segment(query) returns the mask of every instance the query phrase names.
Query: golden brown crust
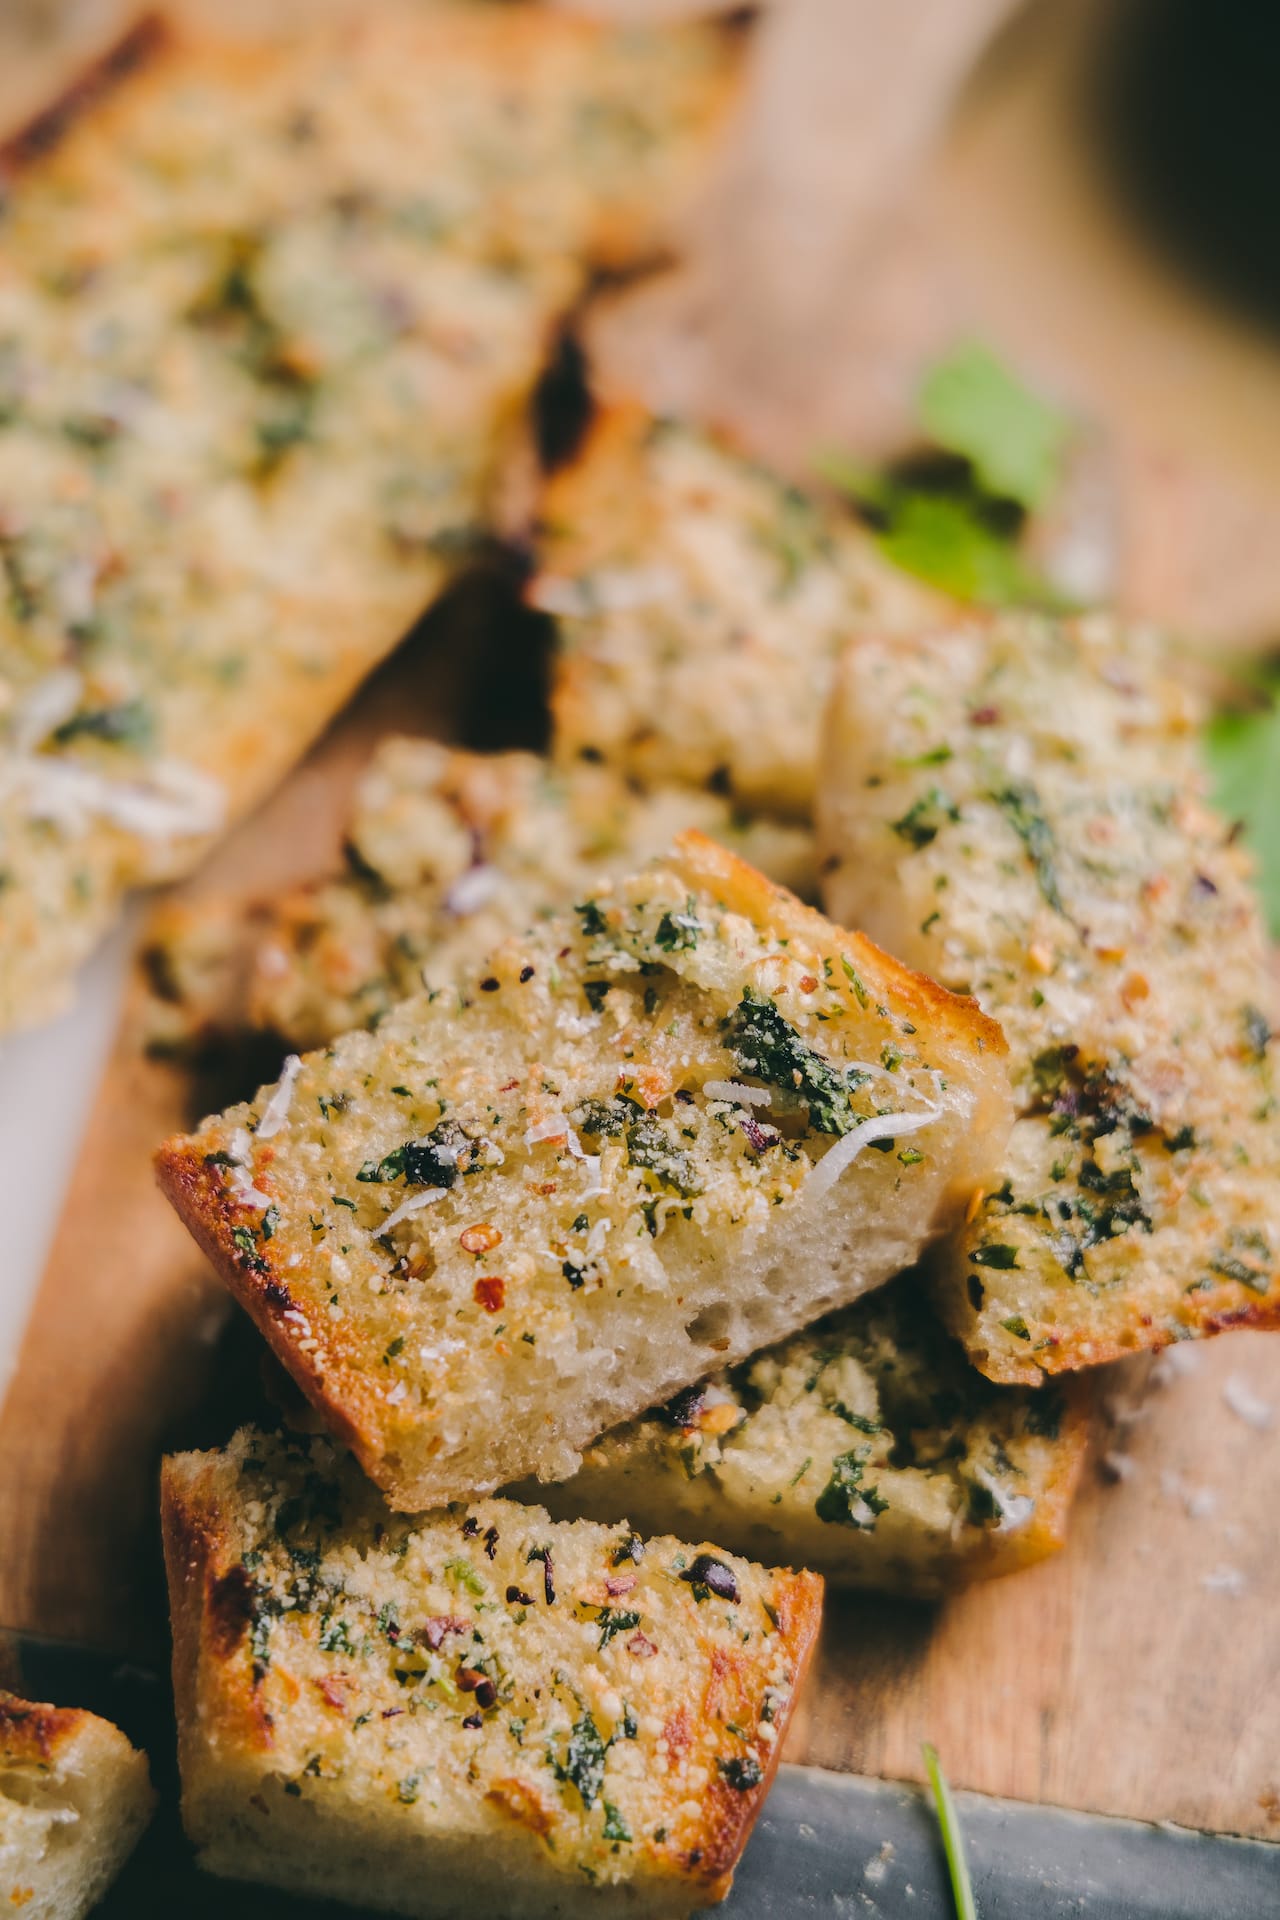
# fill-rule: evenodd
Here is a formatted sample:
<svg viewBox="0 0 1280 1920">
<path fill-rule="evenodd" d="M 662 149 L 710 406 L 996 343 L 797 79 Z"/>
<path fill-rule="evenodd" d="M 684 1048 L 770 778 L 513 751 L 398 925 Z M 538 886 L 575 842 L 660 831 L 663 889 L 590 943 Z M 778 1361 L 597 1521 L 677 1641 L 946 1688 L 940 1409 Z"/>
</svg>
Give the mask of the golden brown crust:
<svg viewBox="0 0 1280 1920">
<path fill-rule="evenodd" d="M 342 1332 L 336 1329 L 326 1344 L 326 1365 L 322 1371 L 313 1360 L 285 1272 L 273 1259 L 270 1243 L 249 1254 L 236 1240 L 236 1232 L 255 1218 L 250 1210 L 231 1208 L 216 1169 L 208 1164 L 196 1137 L 176 1137 L 158 1149 L 155 1160 L 159 1185 L 235 1299 L 243 1307 L 297 1385 L 374 1478 L 385 1447 L 375 1404 L 370 1398 L 355 1342 L 348 1361 Z"/>
<path fill-rule="evenodd" d="M 694 828 L 676 837 L 677 865 L 694 884 L 712 890 L 730 906 L 776 935 L 801 938 L 819 947 L 832 941 L 831 922 L 819 911 L 806 905 L 785 888 L 766 879 L 757 869 Z M 999 1058 L 1008 1051 L 999 1023 L 985 1015 L 974 998 L 950 992 L 925 975 L 908 968 L 861 933 L 841 929 L 837 937 L 850 946 L 868 986 L 875 986 L 928 1021 L 931 1034 L 941 1030 L 949 1040 Z"/>
<path fill-rule="evenodd" d="M 0 181 L 11 180 L 27 168 L 45 159 L 89 112 L 97 110 L 122 82 L 140 73 L 171 41 L 171 24 L 159 13 L 146 13 L 95 59 L 55 98 L 0 144 Z"/>
<path fill-rule="evenodd" d="M 0 1765 L 17 1766 L 28 1764 L 48 1766 L 56 1762 L 59 1750 L 69 1744 L 85 1726 L 96 1721 L 94 1716 L 77 1709 L 63 1709 L 44 1703 L 31 1702 L 5 1690 L 0 1690 Z"/>
<path fill-rule="evenodd" d="M 347 1585 L 340 1647 L 317 1646 L 312 1598 L 276 1603 L 276 1561 L 297 1592 L 285 1508 L 335 1457 L 323 1441 L 302 1452 L 246 1432 L 222 1455 L 183 1455 L 165 1462 L 161 1491 L 187 1824 L 217 1870 L 232 1871 L 238 1828 L 307 1758 L 359 1736 L 370 1831 L 394 1849 L 416 1831 L 416 1847 L 448 1846 L 496 1813 L 541 1846 L 522 1856 L 538 1874 L 550 1859 L 553 1883 L 579 1865 L 597 1879 L 600 1781 L 580 1800 L 543 1750 L 550 1735 L 506 1727 L 507 1715 L 540 1712 L 550 1674 L 597 1737 L 591 1713 L 627 1720 L 603 1787 L 607 1816 L 628 1850 L 609 1854 L 608 1884 L 670 1889 L 671 1910 L 721 1899 L 772 1781 L 792 1704 L 811 1658 L 821 1620 L 821 1578 L 725 1561 L 716 1547 L 658 1538 L 639 1544 L 624 1526 L 555 1525 L 537 1510 L 502 1501 L 396 1521 L 348 1468 L 331 1467 L 319 1505 L 330 1515 L 305 1558 L 326 1592 L 359 1564 L 358 1591 Z M 432 1692 L 436 1712 L 384 1730 L 383 1689 L 399 1704 L 418 1679 L 412 1647 L 434 1649 L 463 1634 L 475 1661 L 491 1671 L 492 1635 L 504 1633 L 502 1593 L 513 1573 L 535 1593 L 505 1592 L 516 1636 L 499 1661 L 512 1703 L 497 1709 L 482 1740 L 477 1713 L 455 1734 L 451 1722 L 471 1704 Z M 456 1740 L 480 1756 L 449 1811 L 407 1812 L 417 1794 L 395 1788 L 406 1767 L 435 1773 Z M 620 1628 L 628 1636 L 639 1618 L 657 1638 L 630 1649 L 608 1631 L 600 1642 L 630 1704 L 622 1708 L 576 1636 L 583 1613 L 607 1622 L 614 1604 L 645 1609 Z M 441 1559 L 489 1537 L 488 1557 L 444 1562 L 466 1573 L 446 1614 L 438 1612 Z M 687 1585 L 704 1555 L 738 1585 L 724 1619 L 715 1595 Z M 341 1770 L 306 1765 L 301 1793 L 326 1793 L 340 1824 Z M 543 1607 L 541 1569 L 525 1574 L 527 1539 L 554 1558 L 555 1590 Z M 388 1680 L 383 1637 L 389 1620 L 393 1656 L 410 1668 Z M 276 1621 L 260 1647 L 247 1645 L 250 1622 Z M 486 1574 L 496 1586 L 481 1608 Z M 299 1884 L 286 1865 L 278 1883 Z M 768 1619 L 763 1641 L 753 1622 Z"/>
</svg>

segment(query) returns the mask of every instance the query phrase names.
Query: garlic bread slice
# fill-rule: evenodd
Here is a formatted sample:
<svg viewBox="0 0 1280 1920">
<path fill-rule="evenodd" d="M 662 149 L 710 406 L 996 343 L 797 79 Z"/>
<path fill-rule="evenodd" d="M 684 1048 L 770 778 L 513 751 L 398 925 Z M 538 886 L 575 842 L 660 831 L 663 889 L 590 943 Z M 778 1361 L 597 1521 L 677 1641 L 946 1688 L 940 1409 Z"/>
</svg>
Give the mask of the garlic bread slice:
<svg viewBox="0 0 1280 1920">
<path fill-rule="evenodd" d="M 1062 1548 L 1090 1437 L 1087 1396 L 1073 1380 L 1035 1390 L 995 1387 L 974 1370 L 933 1314 L 919 1275 L 913 1273 L 743 1363 L 713 1377 L 589 1446 L 578 1474 L 562 1485 L 527 1490 L 559 1517 L 627 1515 L 642 1531 L 659 1523 L 711 1535 L 739 1552 L 811 1568 L 837 1586 L 933 1597 L 1028 1566 Z"/>
<path fill-rule="evenodd" d="M 89 1712 L 33 1703 L 0 1688 L 0 1908 L 29 1920 L 83 1920 L 105 1895 L 149 1823 L 154 1805 L 147 1760 L 115 1725 Z"/>
<path fill-rule="evenodd" d="M 301 1386 L 397 1507 L 416 1509 L 530 1474 L 562 1479 L 599 1432 L 892 1277 L 965 1202 L 1002 1150 L 1010 1108 L 1002 1036 L 985 1016 L 838 928 L 701 835 L 687 833 L 667 856 L 498 945 L 466 978 L 398 1005 L 373 1033 L 352 1033 L 286 1067 L 280 1083 L 160 1150 L 159 1180 L 181 1215 Z"/>
<path fill-rule="evenodd" d="M 841 644 L 862 621 L 897 632 L 939 617 L 939 599 L 879 556 L 869 535 L 845 511 L 815 501 L 711 435 L 622 404 L 599 413 L 575 461 L 549 477 L 540 504 L 536 575 L 527 591 L 531 604 L 556 617 L 559 650 L 553 699 L 557 757 L 603 759 L 643 782 L 713 785 L 739 803 L 786 819 L 805 820 L 812 814 L 822 712 Z"/>
<path fill-rule="evenodd" d="M 269 790 L 447 582 L 479 528 L 500 448 L 529 395 L 560 314 L 579 296 L 593 263 L 649 256 L 656 217 L 681 199 L 724 118 L 738 62 L 732 37 L 714 26 L 608 27 L 541 8 L 443 3 L 345 9 L 279 45 L 156 34 L 138 68 L 6 182 L 0 318 L 0 1032 L 54 1012 L 127 886 L 187 872 L 216 835 Z"/>
<path fill-rule="evenodd" d="M 338 1033 L 379 1023 L 395 1003 L 472 965 L 503 936 L 584 895 L 602 874 L 633 868 L 667 847 L 677 831 L 696 826 L 789 887 L 812 897 L 816 890 L 812 831 L 798 824 L 744 818 L 721 796 L 679 786 L 638 793 L 609 768 L 584 764 L 559 770 L 531 753 L 474 754 L 396 735 L 381 741 L 361 781 L 346 838 L 346 871 L 242 911 L 216 901 L 199 907 L 169 902 L 152 914 L 143 953 L 151 989 L 146 1020 L 149 1045 L 159 1052 L 203 1059 L 250 1033 L 269 1035 L 298 1052 L 322 1045 Z"/>
<path fill-rule="evenodd" d="M 1267 945 L 1244 851 L 1229 826 L 1207 807 L 1197 752 L 1198 711 L 1157 635 L 1100 618 L 1071 623 L 1018 615 L 913 640 L 860 638 L 845 655 L 830 715 L 821 823 L 827 901 L 957 990 L 970 991 L 1005 1030 L 1019 1116 L 998 1175 L 961 1233 L 939 1255 L 939 1302 L 975 1363 L 994 1380 L 1027 1382 L 1143 1349 L 1240 1327 L 1280 1324 L 1280 1131 L 1275 1102 Z"/>
<path fill-rule="evenodd" d="M 395 1516 L 328 1440 L 286 1441 L 243 1429 L 222 1452 L 173 1456 L 164 1464 L 163 1518 L 172 1610 L 184 1824 L 207 1871 L 432 1920 L 628 1915 L 678 1917 L 721 1900 L 768 1788 L 820 1619 L 821 1582 L 814 1574 L 771 1571 L 704 1545 L 637 1536 L 627 1524 L 555 1523 L 540 1509 L 496 1499 L 408 1518 Z"/>
</svg>

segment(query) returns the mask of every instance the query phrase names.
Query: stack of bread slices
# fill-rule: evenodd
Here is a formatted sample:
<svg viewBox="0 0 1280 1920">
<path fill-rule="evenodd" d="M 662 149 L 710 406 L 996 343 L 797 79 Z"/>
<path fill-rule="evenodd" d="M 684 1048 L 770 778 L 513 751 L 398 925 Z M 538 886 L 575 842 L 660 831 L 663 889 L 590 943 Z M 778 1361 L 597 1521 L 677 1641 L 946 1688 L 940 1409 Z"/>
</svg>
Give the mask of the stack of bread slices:
<svg viewBox="0 0 1280 1920">
<path fill-rule="evenodd" d="M 243 913 L 161 909 L 147 934 L 156 1044 L 196 1056 L 271 1042 L 282 1065 L 254 1095 L 159 1149 L 160 1184 L 304 1397 L 281 1431 L 242 1428 L 218 1452 L 171 1457 L 162 1486 L 186 1827 L 208 1869 L 412 1915 L 686 1914 L 721 1898 L 769 1784 L 817 1631 L 823 1582 L 929 1596 L 1024 1567 L 1062 1545 L 1087 1443 L 1090 1370 L 1125 1354 L 1280 1318 L 1280 1204 L 1265 942 L 1243 853 L 1200 794 L 1194 705 L 1161 638 L 1105 619 L 977 618 L 891 570 L 860 526 L 699 430 L 625 405 L 597 412 L 573 457 L 545 477 L 526 533 L 536 559 L 524 596 L 555 631 L 551 752 L 481 755 L 390 737 L 363 778 L 342 873 Z M 441 128 L 439 205 L 392 207 L 378 156 L 331 201 L 372 111 L 416 125 L 378 30 L 268 61 L 268 79 L 189 73 L 188 127 L 243 112 L 286 153 L 275 188 L 244 167 L 254 235 L 223 234 L 224 277 L 194 286 L 182 325 L 257 381 L 252 483 L 300 546 L 291 642 L 268 648 L 211 753 L 244 752 L 246 716 L 293 715 L 285 668 L 308 684 L 306 542 L 322 497 L 337 529 L 394 513 L 378 568 L 349 546 L 343 605 L 376 609 L 363 659 L 325 681 L 324 713 L 387 643 L 405 556 L 455 563 L 432 483 L 448 453 L 453 510 L 482 525 L 504 417 L 533 363 L 527 332 L 446 445 L 394 403 L 427 369 L 368 329 L 369 260 L 404 273 L 394 338 L 425 336 L 432 285 L 473 307 L 475 262 L 512 274 L 541 315 L 547 261 L 639 252 L 635 180 L 616 154 L 554 195 L 584 96 L 626 99 L 627 61 L 647 60 L 650 166 L 679 178 L 719 117 L 728 55 L 698 29 L 641 46 L 434 0 L 412 28 L 476 90 L 457 125 L 487 111 L 484 73 L 519 68 L 531 100 L 501 128 L 529 145 L 481 189 Z M 134 797 L 168 793 L 150 746 L 97 716 L 158 697 L 154 662 L 104 642 L 103 686 L 61 682 L 67 713 L 13 745 L 9 794 L 23 831 L 102 871 L 101 905 L 146 870 Z M 328 380 L 377 427 L 334 498 Z M 144 159 L 173 133 L 145 99 L 128 127 Z M 341 267 L 352 307 L 308 308 L 314 275 Z M 414 269 L 401 256 L 425 220 L 438 239 Z M 171 865 L 204 842 L 184 818 Z M 145 219 L 177 217 L 150 184 Z M 235 605 L 252 626 L 253 568 Z"/>
</svg>

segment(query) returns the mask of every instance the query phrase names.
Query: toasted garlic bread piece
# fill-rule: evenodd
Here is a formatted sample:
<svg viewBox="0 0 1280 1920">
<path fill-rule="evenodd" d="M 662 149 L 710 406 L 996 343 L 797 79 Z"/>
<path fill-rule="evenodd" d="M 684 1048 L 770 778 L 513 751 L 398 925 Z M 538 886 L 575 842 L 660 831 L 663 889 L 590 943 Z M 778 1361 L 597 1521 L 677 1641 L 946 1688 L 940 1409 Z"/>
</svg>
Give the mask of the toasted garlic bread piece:
<svg viewBox="0 0 1280 1920">
<path fill-rule="evenodd" d="M 0 1688 L 0 1908 L 29 1920 L 82 1920 L 106 1893 L 150 1821 L 154 1803 L 146 1759 L 113 1724 L 89 1712 L 32 1703 Z"/>
<path fill-rule="evenodd" d="M 201 1057 L 248 1030 L 272 1035 L 298 1051 L 322 1045 L 336 1034 L 379 1022 L 393 1004 L 474 965 L 497 940 L 585 894 L 601 874 L 636 866 L 665 849 L 679 830 L 696 826 L 796 891 L 815 892 L 812 832 L 789 823 L 742 819 L 720 796 L 678 786 L 638 794 L 608 768 L 584 765 L 560 771 L 530 753 L 472 754 L 418 739 L 392 737 L 380 743 L 361 782 L 347 840 L 347 872 L 239 916 L 224 906 L 163 906 L 153 915 L 144 950 L 152 987 L 147 1029 L 154 1048 Z"/>
<path fill-rule="evenodd" d="M 645 206 L 671 207 L 722 120 L 737 66 L 730 38 L 712 26 L 613 29 L 538 7 L 493 8 L 443 4 L 352 9 L 280 47 L 170 38 L 7 193 L 0 273 L 0 942 L 0 1031 L 53 1012 L 127 886 L 189 870 L 215 834 L 265 793 L 441 588 L 479 522 L 500 442 L 529 394 L 558 314 L 579 295 L 592 259 L 649 253 L 655 233 Z"/>
<path fill-rule="evenodd" d="M 1089 1413 L 1079 1382 L 1034 1391 L 993 1387 L 972 1369 L 931 1312 L 918 1275 L 908 1274 L 864 1300 L 696 1387 L 590 1446 L 576 1477 L 536 1493 L 556 1516 L 604 1518 L 624 1512 L 641 1531 L 658 1524 L 707 1533 L 745 1554 L 812 1568 L 834 1584 L 929 1597 L 1019 1570 L 1061 1548 L 1088 1445 Z"/>
<path fill-rule="evenodd" d="M 1234 1327 L 1280 1324 L 1280 1139 L 1272 1084 L 1267 948 L 1243 850 L 1202 801 L 1194 702 L 1172 677 L 1157 637 L 1100 620 L 1064 625 L 1027 615 L 916 641 L 859 640 L 844 660 L 831 714 L 821 824 L 830 910 L 851 914 L 948 985 L 972 992 L 1005 1029 L 1019 1115 L 999 1177 L 942 1260 L 940 1302 L 976 1364 L 997 1381 L 1023 1381 Z"/>
<path fill-rule="evenodd" d="M 288 1067 L 279 1085 L 165 1146 L 157 1157 L 161 1186 L 306 1393 L 398 1507 L 416 1509 L 529 1474 L 562 1478 L 578 1465 L 578 1449 L 606 1428 L 886 1280 L 910 1262 L 1000 1156 L 1010 1108 L 1003 1040 L 991 1021 L 823 918 L 701 835 L 686 834 L 667 857 L 496 947 L 467 980 L 399 1004 L 375 1033 L 354 1033 Z"/>
<path fill-rule="evenodd" d="M 185 1825 L 207 1870 L 433 1920 L 687 1914 L 721 1899 L 766 1793 L 819 1624 L 822 1581 L 813 1574 L 770 1571 L 715 1549 L 663 1537 L 641 1540 L 627 1525 L 557 1524 L 543 1510 L 500 1499 L 397 1519 L 329 1441 L 288 1442 L 243 1429 L 223 1452 L 171 1456 L 162 1478 Z"/>
<path fill-rule="evenodd" d="M 560 654 L 553 698 L 559 758 L 601 757 L 644 781 L 716 785 L 740 802 L 784 818 L 808 819 L 813 807 L 821 717 L 840 645 L 862 620 L 901 631 L 939 617 L 940 601 L 879 557 L 870 538 L 847 514 L 820 505 L 704 433 L 621 406 L 599 414 L 575 462 L 550 476 L 539 506 L 538 573 L 527 590 L 531 604 L 557 617 Z"/>
</svg>

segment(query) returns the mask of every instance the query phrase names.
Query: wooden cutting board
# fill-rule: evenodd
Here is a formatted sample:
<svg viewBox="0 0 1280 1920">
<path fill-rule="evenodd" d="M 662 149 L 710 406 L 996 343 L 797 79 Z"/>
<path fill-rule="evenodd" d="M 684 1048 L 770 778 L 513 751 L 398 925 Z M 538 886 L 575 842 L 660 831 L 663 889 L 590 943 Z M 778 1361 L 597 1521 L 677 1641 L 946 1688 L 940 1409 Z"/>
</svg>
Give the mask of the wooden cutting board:
<svg viewBox="0 0 1280 1920">
<path fill-rule="evenodd" d="M 856 58 L 855 0 L 795 0 L 768 22 L 745 140 L 683 274 L 604 315 L 596 336 L 611 379 L 736 421 L 763 449 L 796 461 L 821 443 L 886 444 L 902 431 L 915 370 L 939 343 L 976 328 L 1104 421 L 1106 488 L 1119 513 L 1118 576 L 1125 598 L 1209 631 L 1262 632 L 1280 609 L 1280 567 L 1265 530 L 1280 498 L 1280 359 L 1171 284 L 1091 192 L 1059 111 L 1075 49 L 1023 30 L 988 71 L 942 150 L 897 152 L 891 193 L 868 211 L 843 171 L 872 165 L 853 140 L 832 50 Z M 1106 1413 L 1069 1548 L 1056 1562 L 933 1609 L 889 1599 L 835 1599 L 790 1758 L 889 1776 L 917 1777 L 921 1739 L 937 1743 L 957 1784 L 1009 1796 L 1280 1839 L 1280 1721 L 1271 1642 L 1280 1583 L 1280 1340 L 1250 1335 L 1216 1341 L 1184 1362 L 1117 1370 L 1098 1382 Z M 196 1252 L 151 1185 L 150 1150 L 187 1116 L 182 1078 L 140 1057 L 128 1017 L 98 1098 L 0 1428 L 0 1623 L 157 1658 L 165 1634 L 154 1519 L 156 1463 L 164 1445 L 217 1440 L 254 1392 L 252 1353 Z M 418 645 L 402 652 L 273 802 L 220 850 L 191 888 L 243 897 L 324 868 L 334 857 L 352 780 L 371 742 L 388 727 L 453 734 L 460 689 Z M 796 264 L 790 298 L 763 297 Z"/>
</svg>

